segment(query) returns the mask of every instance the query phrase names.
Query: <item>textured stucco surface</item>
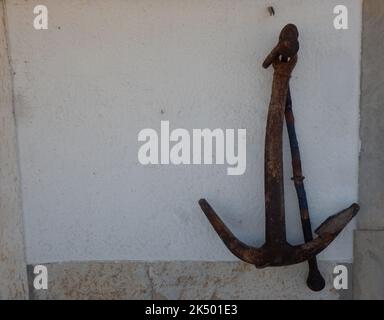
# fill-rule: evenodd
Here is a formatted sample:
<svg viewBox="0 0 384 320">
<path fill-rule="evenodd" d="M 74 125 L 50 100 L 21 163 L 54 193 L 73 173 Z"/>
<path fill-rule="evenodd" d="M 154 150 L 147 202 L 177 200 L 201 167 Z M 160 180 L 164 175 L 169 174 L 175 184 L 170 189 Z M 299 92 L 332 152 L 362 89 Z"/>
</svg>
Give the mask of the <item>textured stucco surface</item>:
<svg viewBox="0 0 384 320">
<path fill-rule="evenodd" d="M 261 245 L 264 238 L 263 151 L 267 107 L 270 96 L 272 72 L 263 70 L 260 63 L 275 44 L 279 31 L 287 22 L 295 22 L 301 31 L 301 48 L 299 62 L 292 78 L 292 88 L 308 193 L 314 228 L 327 217 L 357 200 L 358 156 L 358 125 L 361 1 L 348 1 L 350 27 L 348 31 L 336 31 L 333 26 L 333 9 L 340 1 L 314 1 L 294 0 L 274 1 L 276 16 L 271 18 L 266 9 L 269 1 L 254 0 L 146 1 L 7 0 L 10 45 L 15 76 L 15 101 L 19 140 L 26 233 L 27 258 L 29 263 L 42 262 L 94 260 L 192 260 L 211 261 L 234 260 L 208 224 L 197 204 L 198 198 L 206 197 L 240 238 L 250 244 Z M 172 128 L 247 128 L 247 173 L 240 177 L 227 177 L 225 166 L 140 166 L 137 161 L 137 132 L 147 127 L 159 130 L 160 120 L 169 120 Z M 287 221 L 288 237 L 295 244 L 303 241 L 295 193 L 290 177 L 288 144 L 285 143 Z M 326 252 L 322 259 L 351 261 L 352 256 L 352 223 Z M 37 31 L 32 28 L 33 6 L 44 3 L 49 9 L 49 30 Z"/>
<path fill-rule="evenodd" d="M 384 299 L 384 147 L 382 135 L 384 131 L 384 115 L 383 111 L 384 97 L 384 2 L 380 0 L 365 0 L 363 8 L 362 60 L 361 124 L 361 151 L 359 177 L 359 194 L 361 209 L 358 219 L 358 226 L 360 230 L 355 233 L 354 299 Z"/>
<path fill-rule="evenodd" d="M 384 231 L 355 231 L 355 252 L 354 275 L 353 296 L 357 299 L 367 299 L 384 300 Z"/>
<path fill-rule="evenodd" d="M 88 263 L 56 263 L 47 265 L 49 278 L 48 290 L 38 290 L 30 289 L 32 299 L 157 299 L 161 300 L 178 299 L 201 299 L 205 300 L 242 299 L 339 299 L 341 291 L 337 291 L 332 287 L 334 263 L 321 261 L 320 266 L 327 283 L 326 289 L 319 293 L 314 293 L 305 286 L 307 271 L 307 266 L 303 264 L 279 269 L 271 268 L 263 270 L 258 270 L 247 264 L 236 262 L 159 262 L 155 263 L 135 262 L 90 262 Z M 30 284 L 33 280 L 33 266 L 29 266 Z"/>
<path fill-rule="evenodd" d="M 0 299 L 26 299 L 28 290 L 24 246 L 22 218 L 19 178 L 16 136 L 15 121 L 13 111 L 11 70 L 8 57 L 6 32 L 4 22 L 5 20 L 3 6 L 3 1 L 0 1 Z"/>
</svg>

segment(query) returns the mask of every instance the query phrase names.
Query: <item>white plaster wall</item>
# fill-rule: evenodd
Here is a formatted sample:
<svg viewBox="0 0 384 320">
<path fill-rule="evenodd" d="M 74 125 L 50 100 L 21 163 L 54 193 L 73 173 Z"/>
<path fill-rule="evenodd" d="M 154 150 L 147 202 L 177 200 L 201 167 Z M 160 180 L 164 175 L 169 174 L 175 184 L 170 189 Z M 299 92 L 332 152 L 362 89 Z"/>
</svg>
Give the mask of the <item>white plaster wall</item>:
<svg viewBox="0 0 384 320">
<path fill-rule="evenodd" d="M 235 260 L 218 238 L 197 205 L 198 198 L 206 197 L 240 238 L 250 244 L 261 245 L 264 238 L 263 152 L 266 116 L 271 87 L 272 71 L 262 69 L 261 62 L 276 42 L 279 31 L 288 22 L 296 23 L 300 31 L 301 50 L 298 64 L 292 79 L 292 88 L 307 189 L 314 227 L 319 225 L 325 218 L 357 200 L 358 179 L 359 73 L 360 52 L 361 0 L 344 1 L 349 9 L 349 31 L 336 31 L 333 27 L 333 8 L 340 1 L 300 0 L 269 1 L 255 0 L 164 0 L 158 1 L 84 0 L 7 1 L 8 24 L 15 85 L 15 101 L 22 182 L 23 204 L 26 228 L 27 259 L 29 263 L 80 260 Z M 137 160 L 137 133 L 144 128 L 159 129 L 161 120 L 169 120 L 172 128 L 247 128 L 247 171 L 243 177 L 226 176 L 226 166 L 141 166 Z M 302 241 L 298 207 L 292 183 L 288 145 L 286 140 L 286 203 L 289 240 L 296 244 Z M 348 261 L 352 258 L 352 224 L 321 257 L 329 260 Z M 44 3 L 49 8 L 49 31 L 33 30 L 33 6 Z M 274 4 L 277 15 L 271 18 L 265 9 L 269 4 Z"/>
</svg>

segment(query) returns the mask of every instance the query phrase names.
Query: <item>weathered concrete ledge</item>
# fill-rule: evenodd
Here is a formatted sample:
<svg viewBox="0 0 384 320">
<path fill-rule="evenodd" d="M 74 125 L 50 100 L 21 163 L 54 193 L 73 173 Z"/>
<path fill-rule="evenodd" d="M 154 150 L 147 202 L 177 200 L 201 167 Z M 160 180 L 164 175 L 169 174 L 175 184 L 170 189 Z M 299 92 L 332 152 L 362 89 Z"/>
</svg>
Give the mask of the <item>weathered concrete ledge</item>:
<svg viewBox="0 0 384 320">
<path fill-rule="evenodd" d="M 366 299 L 373 300 L 384 300 L 384 283 L 383 279 L 384 269 L 384 231 L 355 231 L 355 250 L 354 279 L 354 285 L 353 294 L 355 298 L 366 300 Z"/>
<path fill-rule="evenodd" d="M 230 300 L 244 299 L 248 300 L 257 299 L 340 299 L 340 292 L 332 288 L 334 263 L 326 262 L 321 262 L 320 267 L 326 279 L 327 285 L 321 293 L 315 293 L 306 288 L 307 265 L 303 264 L 282 268 L 270 268 L 259 270 L 252 266 L 239 262 L 126 262 L 84 262 L 82 263 L 60 263 L 46 264 L 48 271 L 48 290 L 35 290 L 32 286 L 34 277 L 33 266 L 29 266 L 29 276 L 31 299 L 141 299 L 148 300 L 152 299 L 163 300 L 177 299 Z"/>
</svg>

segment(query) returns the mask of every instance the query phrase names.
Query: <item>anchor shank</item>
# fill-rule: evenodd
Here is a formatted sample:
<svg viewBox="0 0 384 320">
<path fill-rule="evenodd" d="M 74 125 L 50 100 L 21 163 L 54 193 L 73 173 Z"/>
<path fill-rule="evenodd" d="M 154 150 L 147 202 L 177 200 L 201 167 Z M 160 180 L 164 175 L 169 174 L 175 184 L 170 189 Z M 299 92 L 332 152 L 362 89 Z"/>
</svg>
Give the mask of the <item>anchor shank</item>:
<svg viewBox="0 0 384 320">
<path fill-rule="evenodd" d="M 287 96 L 290 75 L 275 71 L 273 81 L 271 101 L 269 108 L 266 131 L 265 148 L 265 199 L 266 221 L 266 245 L 276 246 L 286 242 L 285 210 L 284 203 L 283 157 L 283 128 L 285 113 L 285 104 Z"/>
</svg>

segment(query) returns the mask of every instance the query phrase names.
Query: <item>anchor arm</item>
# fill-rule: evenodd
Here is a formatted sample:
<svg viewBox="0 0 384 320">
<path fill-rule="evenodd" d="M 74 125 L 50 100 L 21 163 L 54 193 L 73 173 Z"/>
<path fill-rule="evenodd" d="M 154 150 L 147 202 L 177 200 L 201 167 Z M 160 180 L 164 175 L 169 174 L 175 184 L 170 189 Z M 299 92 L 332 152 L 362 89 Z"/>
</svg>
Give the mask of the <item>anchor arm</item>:
<svg viewBox="0 0 384 320">
<path fill-rule="evenodd" d="M 286 266 L 303 262 L 309 259 L 323 251 L 339 234 L 352 219 L 353 219 L 360 209 L 359 205 L 355 204 L 330 217 L 322 223 L 316 231 L 317 237 L 313 240 L 304 244 L 296 246 L 292 246 L 287 243 L 276 246 L 269 246 L 266 244 L 260 248 L 256 248 L 249 246 L 238 240 L 234 234 L 229 229 L 219 217 L 214 210 L 205 199 L 201 199 L 199 202 L 201 208 L 217 233 L 228 249 L 237 257 L 243 261 L 254 265 L 258 268 L 263 268 L 273 266 Z"/>
<path fill-rule="evenodd" d="M 264 251 L 263 249 L 257 249 L 249 246 L 240 241 L 236 237 L 224 223 L 205 199 L 201 199 L 199 202 L 200 207 L 205 214 L 211 224 L 216 232 L 229 250 L 237 257 L 242 260 L 248 263 L 256 265 L 261 265 L 265 264 Z"/>
<path fill-rule="evenodd" d="M 313 240 L 302 245 L 294 246 L 292 252 L 287 256 L 286 265 L 303 262 L 318 254 L 324 250 L 340 233 L 346 226 L 357 214 L 360 209 L 359 205 L 355 203 L 348 208 L 343 210 L 335 215 L 331 216 L 327 219 L 317 228 L 315 232 L 318 236 Z"/>
</svg>

